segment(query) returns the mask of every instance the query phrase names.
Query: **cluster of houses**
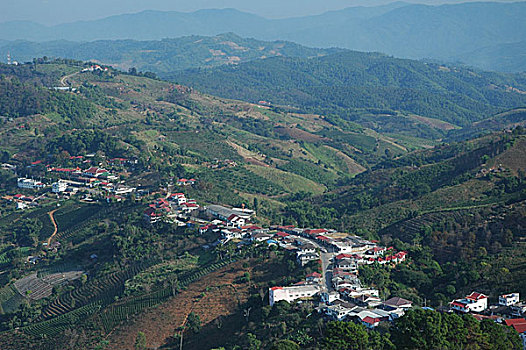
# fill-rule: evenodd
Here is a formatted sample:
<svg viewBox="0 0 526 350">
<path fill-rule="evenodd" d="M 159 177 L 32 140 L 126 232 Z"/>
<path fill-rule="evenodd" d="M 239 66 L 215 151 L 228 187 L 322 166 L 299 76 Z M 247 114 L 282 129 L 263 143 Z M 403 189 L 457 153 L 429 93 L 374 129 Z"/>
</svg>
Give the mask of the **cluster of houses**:
<svg viewBox="0 0 526 350">
<path fill-rule="evenodd" d="M 462 313 L 470 313 L 476 318 L 480 320 L 485 319 L 490 319 L 496 322 L 504 324 L 513 328 L 518 332 L 522 340 L 524 349 L 526 349 L 526 302 L 520 302 L 520 293 L 510 293 L 499 296 L 497 305 L 488 305 L 488 296 L 477 292 L 473 292 L 463 298 L 453 300 L 450 304 L 450 309 L 455 312 Z"/>
<path fill-rule="evenodd" d="M 311 300 L 315 298 L 320 301 L 316 311 L 331 319 L 341 321 L 353 321 L 364 324 L 367 328 L 374 328 L 384 321 L 390 322 L 399 317 L 403 316 L 406 310 L 412 307 L 412 302 L 408 300 L 398 297 L 394 297 L 384 301 L 377 297 L 378 290 L 368 290 L 367 293 L 372 293 L 377 295 L 363 294 L 357 291 L 354 296 L 333 292 L 328 293 L 323 291 L 320 285 L 322 277 L 320 273 L 312 273 L 306 277 L 305 282 L 301 282 L 289 287 L 273 287 L 269 289 L 269 303 L 271 306 L 280 301 L 286 301 L 290 303 L 302 300 Z"/>
<path fill-rule="evenodd" d="M 374 328 L 382 321 L 391 321 L 403 315 L 406 309 L 412 307 L 412 301 L 397 297 L 384 301 L 379 296 L 379 291 L 374 288 L 364 287 L 358 276 L 359 265 L 368 264 L 396 264 L 406 261 L 407 252 L 395 252 L 392 246 L 388 248 L 377 246 L 377 242 L 368 241 L 356 236 L 339 234 L 335 231 L 323 229 L 301 229 L 290 226 L 278 226 L 281 231 L 276 234 L 282 240 L 283 245 L 295 237 L 302 237 L 296 252 L 299 263 L 303 265 L 309 261 L 320 259 L 315 243 L 326 252 L 331 252 L 332 271 L 329 276 L 333 291 L 328 292 L 322 287 L 325 282 L 320 274 L 314 273 L 308 276 L 305 281 L 289 287 L 274 287 L 269 289 L 269 300 L 270 306 L 281 300 L 289 302 L 314 298 L 321 301 L 317 310 L 333 320 L 353 320 L 363 324 L 369 328 Z"/>
<path fill-rule="evenodd" d="M 175 193 L 173 194 L 168 194 L 166 198 L 159 198 L 150 204 L 143 214 L 146 221 L 150 224 L 154 224 L 161 221 L 165 221 L 177 224 L 180 226 L 187 226 L 186 222 L 181 220 L 184 216 L 200 208 L 195 199 L 187 199 L 184 193 Z"/>
<path fill-rule="evenodd" d="M 17 187 L 23 189 L 42 189 L 46 187 L 46 184 L 38 180 L 31 179 L 25 178 L 18 178 L 17 181 Z"/>
<path fill-rule="evenodd" d="M 84 73 L 89 72 L 94 72 L 96 71 L 105 72 L 109 71 L 109 68 L 107 67 L 103 67 L 99 65 L 95 64 L 96 65 L 90 65 L 92 66 L 82 69 L 81 73 L 82 72 Z"/>
<path fill-rule="evenodd" d="M 33 196 L 28 196 L 21 194 L 15 194 L 17 195 L 9 196 L 5 196 L 1 198 L 4 199 L 4 200 L 15 203 L 17 209 L 23 210 L 29 207 L 34 207 L 38 206 L 38 202 L 36 198 Z"/>
<path fill-rule="evenodd" d="M 66 168 L 52 167 L 48 167 L 46 171 L 62 174 L 66 174 L 70 177 L 73 177 L 80 181 L 87 183 L 92 183 L 100 179 L 109 180 L 109 181 L 118 179 L 118 177 L 112 174 L 107 170 L 103 168 L 95 167 L 91 167 L 87 169 L 83 170 L 78 167 L 76 168 Z"/>
<path fill-rule="evenodd" d="M 17 187 L 21 189 L 30 190 L 41 190 L 48 187 L 53 194 L 68 196 L 75 194 L 82 189 L 88 190 L 96 187 L 102 190 L 98 192 L 104 195 L 108 201 L 112 200 L 121 201 L 125 200 L 124 196 L 136 192 L 136 188 L 124 185 L 123 181 L 117 182 L 119 178 L 104 168 L 95 166 L 91 166 L 83 170 L 79 167 L 73 168 L 67 168 L 53 167 L 47 164 L 46 171 L 55 175 L 58 175 L 59 179 L 50 184 L 36 179 L 21 177 L 17 178 Z M 133 161 L 122 158 L 115 158 L 108 161 L 108 164 L 122 165 L 128 163 L 133 165 Z M 9 198 L 17 202 L 17 209 L 23 209 L 27 208 L 28 199 L 13 198 Z M 70 159 L 81 161 L 85 158 L 82 156 L 71 156 Z M 36 161 L 31 163 L 31 167 L 36 167 L 42 164 L 42 161 Z M 35 201 L 31 200 L 32 204 L 37 204 Z M 17 168 L 6 164 L 6 166 Z M 91 160 L 82 162 L 91 162 Z M 84 198 L 88 200 L 92 198 Z"/>
<path fill-rule="evenodd" d="M 226 168 L 235 167 L 238 165 L 237 162 L 229 159 L 224 159 L 226 160 L 216 160 L 213 162 L 209 163 L 205 163 L 206 166 L 211 169 L 217 169 Z"/>
<path fill-rule="evenodd" d="M 193 179 L 189 179 L 181 178 L 183 179 L 178 179 L 176 183 L 178 187 L 179 186 L 191 186 L 196 184 L 197 180 L 192 178 Z"/>
</svg>

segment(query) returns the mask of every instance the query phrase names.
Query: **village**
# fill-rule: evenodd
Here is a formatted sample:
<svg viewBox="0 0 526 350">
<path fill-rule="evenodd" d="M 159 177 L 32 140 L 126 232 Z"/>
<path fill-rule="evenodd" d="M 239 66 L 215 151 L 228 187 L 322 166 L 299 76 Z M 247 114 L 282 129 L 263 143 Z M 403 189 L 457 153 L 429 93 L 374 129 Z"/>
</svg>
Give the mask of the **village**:
<svg viewBox="0 0 526 350">
<path fill-rule="evenodd" d="M 91 164 L 90 155 L 71 157 L 72 161 L 82 162 L 79 166 L 67 168 L 45 166 L 46 172 L 53 182 L 21 177 L 17 178 L 17 187 L 24 190 L 34 190 L 36 195 L 17 194 L 3 198 L 16 204 L 17 209 L 22 210 L 39 205 L 40 200 L 60 197 L 68 199 L 75 195 L 82 202 L 138 200 L 142 198 L 148 203 L 142 214 L 146 225 L 155 225 L 162 222 L 196 231 L 200 234 L 211 233 L 217 236 L 217 240 L 202 247 L 207 251 L 223 245 L 233 244 L 239 251 L 250 245 L 264 245 L 289 252 L 295 257 L 295 262 L 302 267 L 314 262 L 319 269 L 306 275 L 305 279 L 288 286 L 273 286 L 268 289 L 270 307 L 279 302 L 298 303 L 311 303 L 320 314 L 331 320 L 352 321 L 373 329 L 385 322 L 391 322 L 404 315 L 407 310 L 416 306 L 413 301 L 397 296 L 384 297 L 381 292 L 373 286 L 365 286 L 360 279 L 360 266 L 369 265 L 392 267 L 406 263 L 410 258 L 407 252 L 381 246 L 378 241 L 364 239 L 355 235 L 322 228 L 300 228 L 290 225 L 273 225 L 262 227 L 256 224 L 255 211 L 245 207 L 233 208 L 215 204 L 201 205 L 194 199 L 185 197 L 185 188 L 195 186 L 199 180 L 182 178 L 173 181 L 172 189 L 164 188 L 153 193 L 126 185 L 124 180 L 112 172 L 134 167 L 137 161 L 132 159 L 116 158 L 107 160 L 104 167 Z M 488 319 L 514 328 L 520 334 L 526 348 L 526 302 L 521 302 L 519 292 L 499 296 L 497 301 L 490 306 L 489 296 L 475 291 L 463 298 L 451 301 L 449 305 L 434 309 L 424 306 L 423 308 L 432 311 L 464 314 L 469 313 L 479 320 Z M 2 168 L 17 172 L 15 167 L 3 163 Z M 55 242 L 47 249 L 60 249 L 60 242 Z M 34 264 L 38 262 L 38 256 L 27 260 Z M 41 162 L 37 161 L 30 166 L 42 166 Z M 81 164 L 88 165 L 82 170 Z"/>
<path fill-rule="evenodd" d="M 369 241 L 357 236 L 328 229 L 299 228 L 292 226 L 271 226 L 266 229 L 250 223 L 254 212 L 243 208 L 228 208 L 217 205 L 212 205 L 203 209 L 208 214 L 215 218 L 206 225 L 199 227 L 200 233 L 211 231 L 221 235 L 215 245 L 224 244 L 233 241 L 239 249 L 251 244 L 264 244 L 295 253 L 297 264 L 303 266 L 312 261 L 318 261 L 321 271 L 307 274 L 305 279 L 290 286 L 274 286 L 269 289 L 269 306 L 284 301 L 290 303 L 312 303 L 319 313 L 332 320 L 357 322 L 370 329 L 376 328 L 383 322 L 391 322 L 404 315 L 407 310 L 417 306 L 411 301 L 395 295 L 385 300 L 378 289 L 363 285 L 359 277 L 359 270 L 361 265 L 393 266 L 405 263 L 409 257 L 406 251 L 395 251 L 393 247 L 382 247 L 375 241 Z M 451 301 L 448 305 L 435 309 L 425 306 L 421 307 L 429 311 L 465 314 L 469 313 L 479 320 L 488 319 L 514 328 L 520 335 L 526 350 L 526 302 L 520 300 L 520 293 L 509 293 L 498 297 L 493 304 L 489 304 L 489 296 L 477 292 L 473 292 L 463 298 Z"/>
</svg>

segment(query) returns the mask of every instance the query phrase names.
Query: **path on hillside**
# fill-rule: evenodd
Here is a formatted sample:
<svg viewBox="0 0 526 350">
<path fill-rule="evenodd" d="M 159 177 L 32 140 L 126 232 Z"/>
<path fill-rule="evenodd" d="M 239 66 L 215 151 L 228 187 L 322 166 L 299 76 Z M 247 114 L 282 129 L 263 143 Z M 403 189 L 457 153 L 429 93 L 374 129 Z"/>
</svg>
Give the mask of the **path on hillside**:
<svg viewBox="0 0 526 350">
<path fill-rule="evenodd" d="M 65 76 L 61 78 L 60 82 L 63 87 L 67 87 L 68 86 L 67 84 L 67 80 L 72 77 L 80 73 L 81 72 L 76 72 Z"/>
<path fill-rule="evenodd" d="M 54 231 L 52 235 L 48 238 L 47 242 L 47 246 L 49 247 L 52 240 L 57 233 L 58 231 L 58 227 L 55 220 L 53 214 L 59 209 L 55 209 L 51 211 L 47 213 L 48 214 L 52 223 L 54 227 Z"/>
</svg>

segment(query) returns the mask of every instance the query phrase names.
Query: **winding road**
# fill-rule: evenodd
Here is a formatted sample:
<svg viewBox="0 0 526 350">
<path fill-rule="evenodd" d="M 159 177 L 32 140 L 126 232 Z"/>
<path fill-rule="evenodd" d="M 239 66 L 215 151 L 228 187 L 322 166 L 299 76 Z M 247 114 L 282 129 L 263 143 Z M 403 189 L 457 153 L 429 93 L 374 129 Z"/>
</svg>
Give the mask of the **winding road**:
<svg viewBox="0 0 526 350">
<path fill-rule="evenodd" d="M 79 74 L 81 72 L 76 72 L 65 76 L 61 78 L 60 83 L 63 87 L 65 87 L 69 86 L 67 80 L 72 77 Z"/>
</svg>

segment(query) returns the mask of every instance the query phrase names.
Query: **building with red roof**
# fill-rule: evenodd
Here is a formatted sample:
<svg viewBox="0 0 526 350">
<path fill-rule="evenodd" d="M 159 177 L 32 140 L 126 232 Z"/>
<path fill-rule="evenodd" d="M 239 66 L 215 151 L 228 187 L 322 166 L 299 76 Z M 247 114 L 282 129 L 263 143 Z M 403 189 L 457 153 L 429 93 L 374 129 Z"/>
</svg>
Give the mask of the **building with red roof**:
<svg viewBox="0 0 526 350">
<path fill-rule="evenodd" d="M 487 309 L 488 305 L 488 300 L 487 296 L 481 293 L 476 292 L 472 292 L 471 294 L 462 299 L 456 299 L 450 303 L 452 310 L 459 311 L 464 313 L 473 312 L 481 312 Z"/>
<path fill-rule="evenodd" d="M 327 230 L 323 229 L 306 229 L 308 230 L 304 230 L 304 233 L 311 236 L 317 236 L 328 232 Z"/>
</svg>

